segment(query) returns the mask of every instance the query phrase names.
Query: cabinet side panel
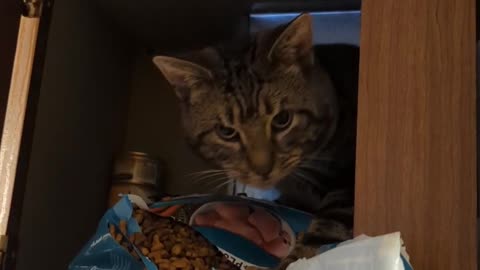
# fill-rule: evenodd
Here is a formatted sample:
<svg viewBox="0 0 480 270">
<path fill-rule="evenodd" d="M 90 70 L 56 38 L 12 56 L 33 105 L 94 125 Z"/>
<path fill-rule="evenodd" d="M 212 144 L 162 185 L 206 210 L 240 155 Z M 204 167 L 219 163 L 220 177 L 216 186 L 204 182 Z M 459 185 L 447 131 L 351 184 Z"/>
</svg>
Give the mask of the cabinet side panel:
<svg viewBox="0 0 480 270">
<path fill-rule="evenodd" d="M 430 0 L 377 1 L 364 0 L 362 4 L 361 51 L 357 154 L 355 232 L 376 235 L 400 230 L 416 270 L 477 269 L 476 216 L 475 59 L 475 0 L 444 1 Z"/>
</svg>

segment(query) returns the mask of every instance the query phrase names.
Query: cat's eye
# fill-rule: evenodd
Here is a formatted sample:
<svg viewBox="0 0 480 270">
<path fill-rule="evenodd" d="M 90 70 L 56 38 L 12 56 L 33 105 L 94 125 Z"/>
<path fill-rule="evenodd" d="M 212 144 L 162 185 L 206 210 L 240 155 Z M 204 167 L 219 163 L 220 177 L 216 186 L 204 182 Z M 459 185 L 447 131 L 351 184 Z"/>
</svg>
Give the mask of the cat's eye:
<svg viewBox="0 0 480 270">
<path fill-rule="evenodd" d="M 276 114 L 272 120 L 272 127 L 276 129 L 277 130 L 282 130 L 288 128 L 292 121 L 293 118 L 292 113 L 286 110 L 282 110 L 284 111 L 280 111 L 277 115 Z"/>
<path fill-rule="evenodd" d="M 238 132 L 233 128 L 227 127 L 222 125 L 218 125 L 216 128 L 216 132 L 218 135 L 220 137 L 225 140 L 235 140 L 238 136 Z"/>
</svg>

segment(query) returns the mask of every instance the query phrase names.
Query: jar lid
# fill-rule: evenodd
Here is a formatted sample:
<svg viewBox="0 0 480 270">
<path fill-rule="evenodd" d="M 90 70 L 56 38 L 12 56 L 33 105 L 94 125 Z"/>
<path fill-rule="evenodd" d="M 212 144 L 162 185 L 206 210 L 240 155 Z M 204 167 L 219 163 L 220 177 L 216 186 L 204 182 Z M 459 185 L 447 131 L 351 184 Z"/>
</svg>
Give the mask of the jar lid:
<svg viewBox="0 0 480 270">
<path fill-rule="evenodd" d="M 123 183 L 132 183 L 158 186 L 159 182 L 164 170 L 164 162 L 157 158 L 153 158 L 150 154 L 139 152 L 128 152 L 119 156 L 115 161 L 113 175 L 113 182 L 116 183 L 122 182 Z"/>
</svg>

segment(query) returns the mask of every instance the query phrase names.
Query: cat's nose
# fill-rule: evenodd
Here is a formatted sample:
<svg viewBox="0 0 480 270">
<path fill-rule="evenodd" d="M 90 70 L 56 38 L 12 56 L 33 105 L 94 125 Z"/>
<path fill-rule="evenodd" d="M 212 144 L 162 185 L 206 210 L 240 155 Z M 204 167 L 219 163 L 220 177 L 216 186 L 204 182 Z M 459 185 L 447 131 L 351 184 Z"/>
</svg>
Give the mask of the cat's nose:
<svg viewBox="0 0 480 270">
<path fill-rule="evenodd" d="M 259 151 L 261 152 L 256 152 L 251 154 L 250 160 L 250 164 L 252 169 L 257 175 L 262 176 L 264 180 L 267 179 L 273 168 L 273 160 L 272 153 L 268 151 Z"/>
<path fill-rule="evenodd" d="M 264 179 L 262 180 L 266 180 L 268 179 L 270 174 L 272 170 L 272 163 L 267 163 L 269 164 L 265 164 L 257 168 L 255 168 L 255 172 L 260 176 Z"/>
<path fill-rule="evenodd" d="M 269 176 L 271 171 L 265 174 L 259 176 L 261 176 L 263 181 L 265 181 L 269 179 Z"/>
</svg>

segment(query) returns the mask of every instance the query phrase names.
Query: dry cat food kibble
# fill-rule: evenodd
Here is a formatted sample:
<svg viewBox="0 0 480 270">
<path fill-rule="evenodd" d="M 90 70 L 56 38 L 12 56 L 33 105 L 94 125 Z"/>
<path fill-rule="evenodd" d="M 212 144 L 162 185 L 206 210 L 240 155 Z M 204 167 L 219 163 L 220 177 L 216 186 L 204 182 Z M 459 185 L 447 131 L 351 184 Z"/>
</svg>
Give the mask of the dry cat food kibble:
<svg viewBox="0 0 480 270">
<path fill-rule="evenodd" d="M 312 220 L 312 216 L 303 212 L 271 203 L 243 197 L 216 195 L 195 195 L 170 198 L 148 205 L 139 196 L 129 195 L 124 197 L 104 214 L 94 235 L 70 264 L 69 270 L 102 269 L 118 269 L 118 265 L 128 265 L 128 270 L 168 270 L 172 269 L 211 270 L 243 270 L 251 266 L 258 269 L 273 269 L 294 249 L 298 234 L 307 231 Z M 113 237 L 103 237 L 110 232 Z"/>
<path fill-rule="evenodd" d="M 125 220 L 120 221 L 118 228 L 114 225 L 110 225 L 110 233 L 117 242 L 129 251 L 132 256 L 139 258 L 137 254 L 134 250 L 132 244 L 145 256 L 155 263 L 160 270 L 175 270 L 179 269 L 186 270 L 209 270 L 213 268 L 221 270 L 238 270 L 238 267 L 232 263 L 220 252 L 197 232 L 187 225 L 176 221 L 170 218 L 161 217 L 143 210 L 138 209 L 134 211 L 134 217 L 141 228 L 141 232 L 133 234 L 126 239 L 127 231 L 127 224 Z"/>
</svg>

